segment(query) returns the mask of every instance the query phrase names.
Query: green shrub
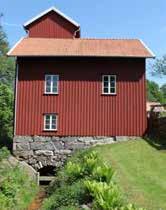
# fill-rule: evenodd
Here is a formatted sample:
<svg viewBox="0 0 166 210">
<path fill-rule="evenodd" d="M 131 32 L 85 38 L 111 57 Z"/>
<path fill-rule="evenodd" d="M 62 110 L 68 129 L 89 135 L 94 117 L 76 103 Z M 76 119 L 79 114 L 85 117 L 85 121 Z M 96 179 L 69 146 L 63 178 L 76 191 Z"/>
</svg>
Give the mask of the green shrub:
<svg viewBox="0 0 166 210">
<path fill-rule="evenodd" d="M 13 167 L 15 168 L 10 167 L 6 167 L 4 171 L 3 172 L 3 177 L 1 173 L 0 180 L 0 199 L 1 209 L 5 210 L 12 209 L 21 210 L 26 208 L 29 204 L 36 193 L 37 191 L 37 187 L 35 183 L 31 180 L 23 170 L 18 167 Z"/>
<path fill-rule="evenodd" d="M 79 163 L 74 163 L 70 161 L 69 161 L 66 166 L 66 170 L 65 171 L 68 178 L 68 180 L 72 181 L 73 182 L 83 177 L 84 173 L 84 167 Z"/>
<path fill-rule="evenodd" d="M 6 147 L 2 147 L 0 150 L 0 161 L 2 161 L 2 160 L 7 158 L 8 156 L 9 158 L 10 153 L 8 149 Z"/>
<path fill-rule="evenodd" d="M 76 206 L 76 207 L 85 202 L 87 198 L 87 193 L 85 189 L 84 185 L 82 181 L 78 181 L 80 182 L 76 182 L 72 185 L 64 185 L 57 189 L 55 191 L 49 198 L 45 200 L 43 207 L 43 209 L 47 210 L 51 210 L 58 209 L 63 205 L 64 206 Z"/>
<path fill-rule="evenodd" d="M 93 179 L 97 180 L 98 181 L 109 183 L 112 179 L 114 174 L 114 172 L 112 168 L 112 167 L 109 166 L 104 163 L 100 165 L 95 167 L 92 172 Z"/>
<path fill-rule="evenodd" d="M 93 151 L 91 152 L 90 152 L 86 154 L 85 155 L 83 158 L 83 162 L 82 164 L 84 168 L 84 172 L 86 176 L 91 176 L 94 169 L 100 162 L 97 152 Z"/>
<path fill-rule="evenodd" d="M 84 182 L 85 186 L 88 190 L 91 196 L 94 198 L 93 203 L 93 208 L 97 210 L 101 209 L 102 210 L 111 210 L 116 208 L 120 208 L 122 205 L 122 200 L 121 196 L 117 187 L 114 183 L 111 182 L 108 184 L 104 182 L 90 181 L 88 180 Z"/>
</svg>

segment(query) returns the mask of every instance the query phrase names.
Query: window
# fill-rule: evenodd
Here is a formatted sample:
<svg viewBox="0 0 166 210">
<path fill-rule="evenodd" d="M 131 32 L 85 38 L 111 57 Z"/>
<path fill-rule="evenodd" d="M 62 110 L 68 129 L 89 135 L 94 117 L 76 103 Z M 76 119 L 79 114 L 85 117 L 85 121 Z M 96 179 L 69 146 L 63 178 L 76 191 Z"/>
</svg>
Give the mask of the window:
<svg viewBox="0 0 166 210">
<path fill-rule="evenodd" d="M 57 130 L 57 115 L 55 114 L 45 114 L 44 117 L 44 130 L 53 131 L 53 130 Z"/>
<path fill-rule="evenodd" d="M 112 95 L 116 94 L 116 75 L 103 75 L 102 78 L 102 93 L 105 94 L 111 94 L 109 95 L 113 94 Z"/>
<path fill-rule="evenodd" d="M 58 89 L 59 75 L 45 75 L 45 93 L 48 94 L 58 94 Z"/>
</svg>

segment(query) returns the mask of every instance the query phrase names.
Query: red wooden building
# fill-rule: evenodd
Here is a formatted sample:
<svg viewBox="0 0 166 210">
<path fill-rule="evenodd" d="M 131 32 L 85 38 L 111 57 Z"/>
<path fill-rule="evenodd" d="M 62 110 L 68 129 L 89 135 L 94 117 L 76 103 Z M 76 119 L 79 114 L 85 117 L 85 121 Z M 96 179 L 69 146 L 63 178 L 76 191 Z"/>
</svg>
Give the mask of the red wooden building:
<svg viewBox="0 0 166 210">
<path fill-rule="evenodd" d="M 31 136 L 35 135 L 42 136 L 141 136 L 145 133 L 147 127 L 146 112 L 145 62 L 146 58 L 151 58 L 155 56 L 140 39 L 90 39 L 80 38 L 80 25 L 53 7 L 24 24 L 27 36 L 22 39 L 9 51 L 8 55 L 17 57 L 16 85 L 15 104 L 15 136 Z"/>
</svg>

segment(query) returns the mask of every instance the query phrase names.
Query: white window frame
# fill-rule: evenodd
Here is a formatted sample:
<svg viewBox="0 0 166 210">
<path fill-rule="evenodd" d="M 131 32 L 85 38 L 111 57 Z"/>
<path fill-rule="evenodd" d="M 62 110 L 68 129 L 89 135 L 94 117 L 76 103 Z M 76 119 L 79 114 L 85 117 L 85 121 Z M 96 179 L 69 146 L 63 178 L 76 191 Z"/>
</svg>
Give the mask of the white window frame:
<svg viewBox="0 0 166 210">
<path fill-rule="evenodd" d="M 58 94 L 59 92 L 59 75 L 47 74 L 45 76 L 45 94 Z M 51 78 L 51 91 L 49 92 L 47 92 L 47 76 L 50 76 Z M 53 92 L 53 77 L 56 76 L 57 78 L 57 91 L 55 92 Z"/>
<path fill-rule="evenodd" d="M 105 95 L 116 95 L 117 93 L 117 76 L 115 75 L 102 75 L 102 94 Z M 104 90 L 104 77 L 108 77 L 108 93 L 105 93 Z M 111 79 L 109 78 L 114 77 L 115 81 L 115 87 L 111 87 Z M 115 92 L 113 93 L 111 92 L 111 88 L 115 88 Z"/>
<path fill-rule="evenodd" d="M 48 114 L 44 114 L 44 131 L 57 131 L 58 125 L 58 115 L 54 113 L 46 113 Z M 52 117 L 55 116 L 56 118 L 56 128 L 54 129 L 52 129 Z M 50 129 L 46 128 L 46 117 L 49 116 L 50 116 L 50 123 L 49 128 Z"/>
</svg>

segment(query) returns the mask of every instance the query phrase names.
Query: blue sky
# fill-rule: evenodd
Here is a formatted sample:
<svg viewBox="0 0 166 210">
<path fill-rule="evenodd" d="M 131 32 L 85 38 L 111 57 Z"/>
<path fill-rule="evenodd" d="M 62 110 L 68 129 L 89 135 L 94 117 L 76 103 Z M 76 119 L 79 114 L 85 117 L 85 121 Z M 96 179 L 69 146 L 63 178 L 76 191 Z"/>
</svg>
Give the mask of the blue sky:
<svg viewBox="0 0 166 210">
<path fill-rule="evenodd" d="M 48 0 L 29 0 L 25 1 L 21 0 L 0 0 L 0 13 L 2 12 L 5 16 L 0 20 L 9 38 L 9 42 L 11 46 L 21 38 L 25 33 L 22 27 L 22 24 L 36 15 L 52 6 L 56 7 L 64 13 L 76 21 L 81 24 L 81 33 L 82 37 L 109 38 L 140 38 L 153 50 L 157 57 L 160 57 L 166 53 L 166 11 L 165 13 L 166 4 L 166 0 L 160 0 L 156 1 L 152 0 L 104 0 L 101 1 L 97 0 Z M 148 78 L 156 81 L 160 84 L 166 83 L 166 78 L 151 77 L 149 73 L 147 73 Z"/>
</svg>

